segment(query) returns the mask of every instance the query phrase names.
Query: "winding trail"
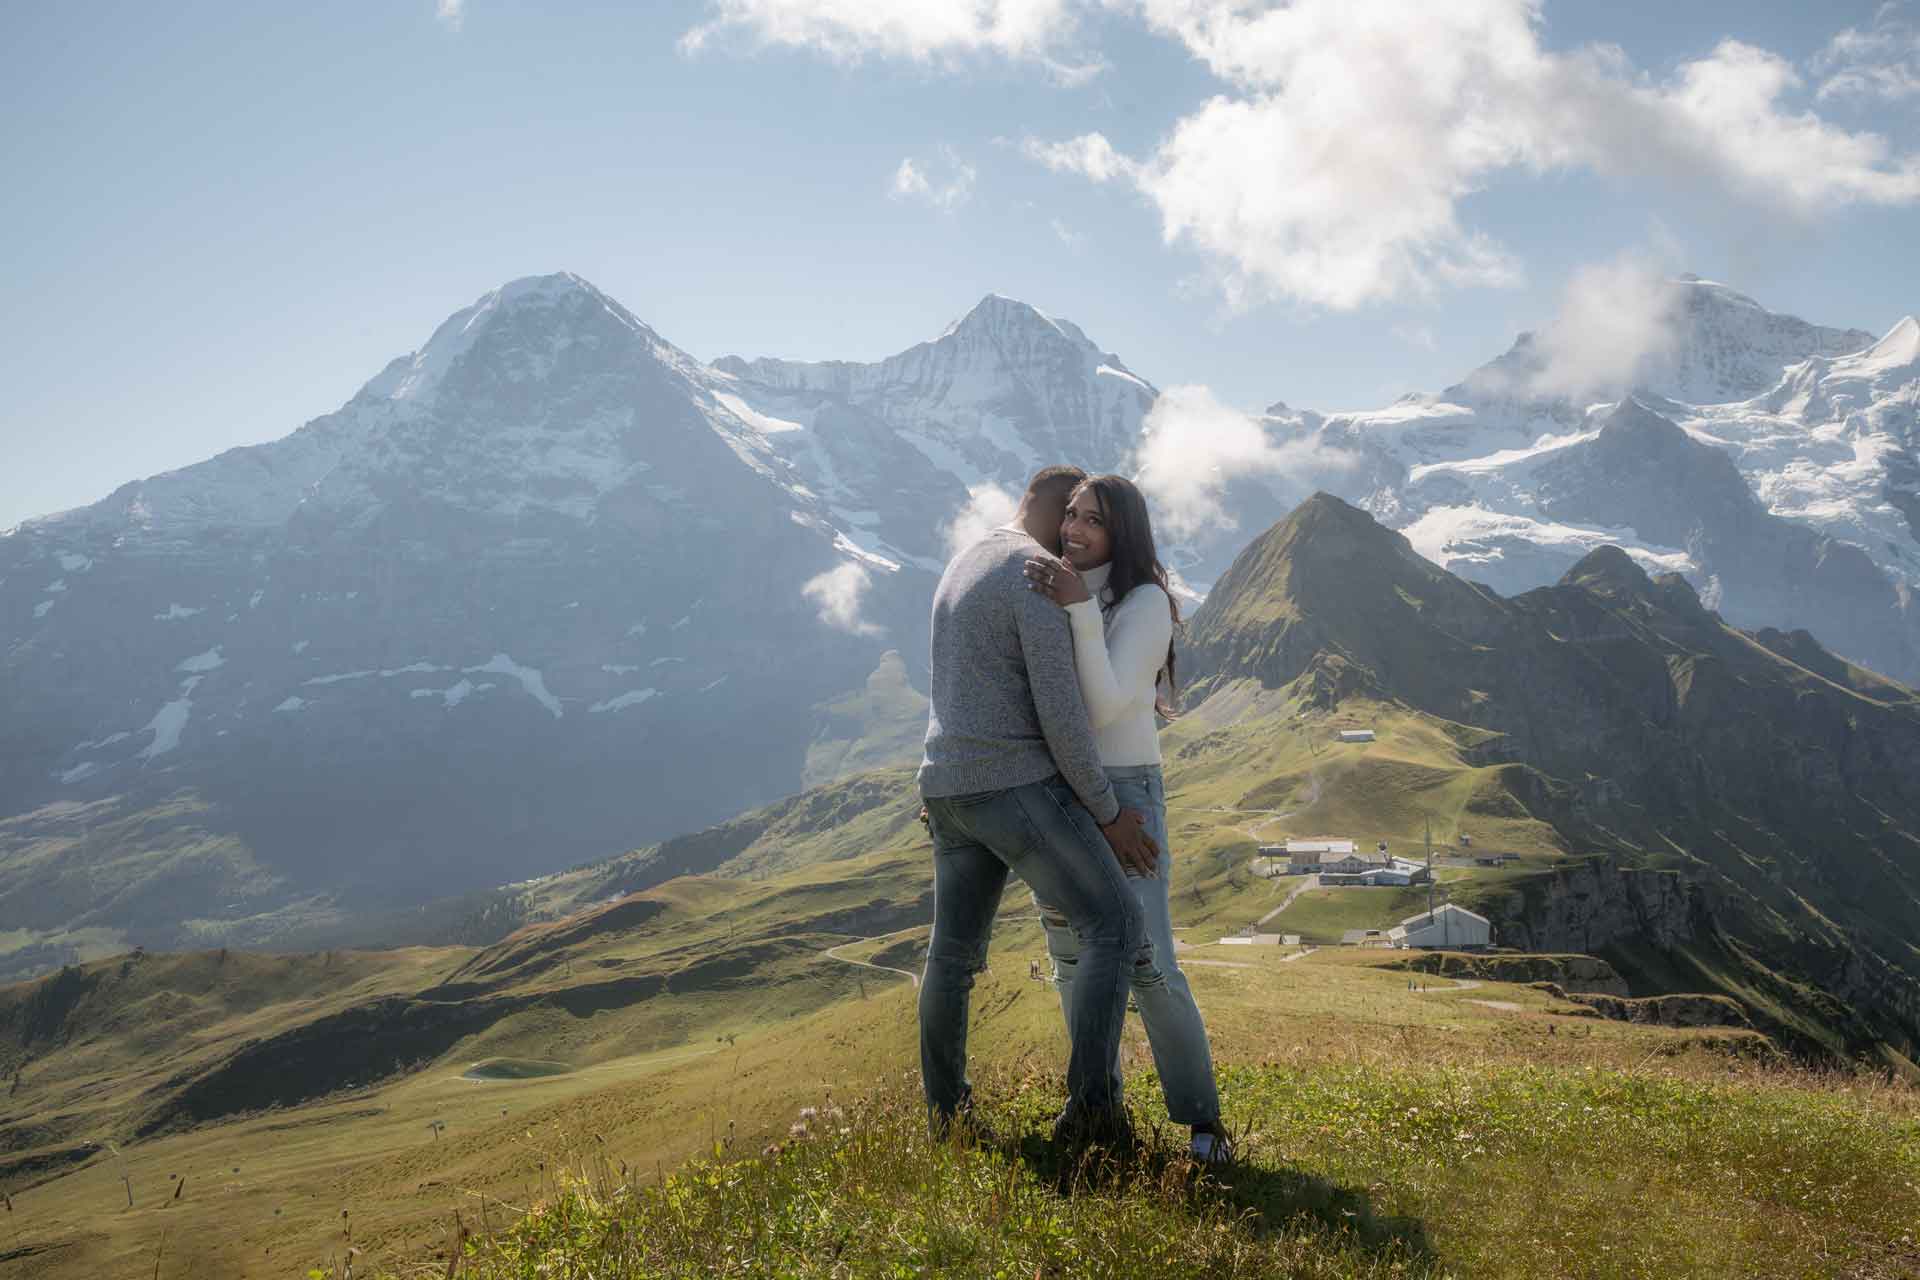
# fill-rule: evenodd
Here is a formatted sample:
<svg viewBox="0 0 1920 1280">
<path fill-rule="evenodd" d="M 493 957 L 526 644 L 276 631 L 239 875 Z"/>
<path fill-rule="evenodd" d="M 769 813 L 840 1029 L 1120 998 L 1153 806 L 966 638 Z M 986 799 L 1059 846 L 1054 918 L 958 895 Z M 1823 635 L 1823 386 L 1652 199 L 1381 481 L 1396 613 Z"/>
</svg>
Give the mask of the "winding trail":
<svg viewBox="0 0 1920 1280">
<path fill-rule="evenodd" d="M 1298 885 L 1293 888 L 1279 904 L 1256 921 L 1256 930 L 1259 925 L 1264 925 L 1284 911 L 1298 897 L 1305 891 L 1319 887 L 1319 878 L 1316 874 L 1307 877 Z"/>
<path fill-rule="evenodd" d="M 885 934 L 856 939 L 828 949 L 821 954 L 825 957 L 852 966 L 870 969 L 907 978 L 917 991 L 920 980 L 919 975 L 906 970 L 848 958 L 836 953 L 847 947 L 878 941 L 918 929 L 923 926 L 911 926 L 907 929 L 898 930 Z"/>
<path fill-rule="evenodd" d="M 1317 769 L 1309 770 L 1308 791 L 1303 802 L 1287 810 L 1264 809 L 1250 809 L 1222 806 L 1167 805 L 1169 811 L 1179 811 L 1204 813 L 1258 815 L 1259 821 L 1241 824 L 1241 829 L 1258 844 L 1261 829 L 1288 818 L 1317 803 L 1322 797 L 1322 784 Z"/>
</svg>

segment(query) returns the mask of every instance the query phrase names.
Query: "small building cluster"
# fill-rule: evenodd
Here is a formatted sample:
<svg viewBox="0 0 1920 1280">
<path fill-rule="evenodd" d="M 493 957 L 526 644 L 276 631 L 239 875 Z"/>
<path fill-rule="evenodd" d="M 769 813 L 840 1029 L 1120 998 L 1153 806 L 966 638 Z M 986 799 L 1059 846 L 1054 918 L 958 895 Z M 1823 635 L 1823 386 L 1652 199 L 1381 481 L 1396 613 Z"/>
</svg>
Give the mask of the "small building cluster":
<svg viewBox="0 0 1920 1280">
<path fill-rule="evenodd" d="M 1426 883 L 1430 874 L 1424 863 L 1392 856 L 1386 850 L 1384 842 L 1372 853 L 1359 852 L 1354 841 L 1341 839 L 1288 840 L 1284 846 L 1262 846 L 1257 853 L 1272 866 L 1278 866 L 1283 858 L 1287 875 L 1318 875 L 1322 886 L 1403 886 Z"/>
<path fill-rule="evenodd" d="M 1258 854 L 1276 864 L 1284 858 L 1287 875 L 1314 874 L 1321 872 L 1323 862 L 1331 862 L 1356 855 L 1355 841 L 1340 839 L 1316 839 L 1312 840 L 1288 840 L 1284 845 L 1259 847 Z"/>
</svg>

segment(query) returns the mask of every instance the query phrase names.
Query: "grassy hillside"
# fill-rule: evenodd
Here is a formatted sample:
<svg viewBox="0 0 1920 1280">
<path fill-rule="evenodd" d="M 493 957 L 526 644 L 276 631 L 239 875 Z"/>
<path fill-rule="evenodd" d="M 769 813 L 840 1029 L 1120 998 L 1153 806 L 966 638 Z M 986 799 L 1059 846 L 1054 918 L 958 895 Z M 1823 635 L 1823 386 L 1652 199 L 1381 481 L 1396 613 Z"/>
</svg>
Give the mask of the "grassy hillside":
<svg viewBox="0 0 1920 1280">
<path fill-rule="evenodd" d="M 923 854 L 879 854 L 798 870 L 771 881 L 690 876 L 547 924 L 529 926 L 488 949 L 442 948 L 272 956 L 225 952 L 180 956 L 133 955 L 66 969 L 39 981 L 0 988 L 0 1073 L 19 1079 L 0 1116 L 0 1152 L 82 1139 L 103 1143 L 270 1108 L 292 1106 L 368 1085 L 442 1058 L 457 1046 L 470 1055 L 559 1059 L 577 1068 L 668 1049 L 813 1010 L 858 988 L 857 969 L 819 961 L 829 947 L 926 919 L 928 890 Z"/>
<path fill-rule="evenodd" d="M 771 1275 L 832 1277 L 852 1274 L 1191 1277 L 1904 1275 L 1920 1264 L 1913 1228 L 1916 1123 L 1821 1088 L 1713 1084 L 1618 1072 L 1262 1065 L 1225 1071 L 1222 1088 L 1248 1119 L 1240 1165 L 1203 1174 L 1164 1139 L 1149 1157 L 1122 1168 L 1068 1166 L 1045 1139 L 1050 1091 L 1016 1085 L 987 1109 L 1005 1144 L 980 1150 L 926 1142 L 917 1098 L 900 1085 L 805 1108 L 787 1140 L 741 1158 L 729 1147 L 663 1180 L 631 1179 L 593 1163 L 513 1228 L 470 1243 L 468 1274 L 478 1277 Z M 1135 1103 L 1150 1111 L 1154 1093 L 1138 1078 Z"/>
<path fill-rule="evenodd" d="M 0 981 L 34 975 L 60 965 L 97 959 L 139 946 L 251 945 L 293 931 L 339 922 L 334 905 L 297 892 L 281 875 L 264 866 L 244 840 L 222 830 L 210 803 L 193 791 L 183 791 L 143 805 L 121 796 L 85 803 L 63 802 L 0 820 L 0 916 L 9 926 L 0 930 Z M 111 901 L 96 901 L 96 887 L 105 883 L 119 889 Z M 223 904 L 227 918 L 203 919 L 211 904 Z M 181 923 L 156 926 L 156 913 Z"/>
<path fill-rule="evenodd" d="M 917 766 L 921 756 L 927 723 L 928 699 L 912 686 L 904 661 L 898 651 L 888 650 L 862 688 L 815 707 L 819 727 L 808 749 L 802 778 L 805 789 L 820 786 L 854 774 L 880 769 Z"/>
<path fill-rule="evenodd" d="M 1187 714 L 1165 731 L 1175 923 L 1250 1164 L 1222 1187 L 1202 1186 L 1167 1156 L 1115 1184 L 1064 1188 L 1041 1133 L 1064 1049 L 1054 991 L 1026 974 L 1045 951 L 1025 893 L 1008 894 L 992 964 L 975 995 L 976 1061 L 1008 1151 L 928 1151 L 915 1134 L 913 997 L 930 905 L 930 858 L 909 770 L 847 776 L 724 824 L 564 873 L 437 905 L 402 922 L 407 936 L 461 944 L 386 953 L 110 958 L 1 991 L 0 1189 L 12 1197 L 0 1257 L 24 1276 L 285 1274 L 311 1265 L 443 1274 L 452 1238 L 480 1223 L 475 1274 L 898 1273 L 1084 1274 L 1126 1249 L 1138 1272 L 1467 1275 L 1920 1275 L 1914 1094 L 1906 1085 L 1786 1066 L 1781 1048 L 1913 1073 L 1892 1039 L 1908 988 L 1839 924 L 1867 888 L 1902 883 L 1898 823 L 1850 834 L 1870 862 L 1804 893 L 1829 853 L 1797 844 L 1809 816 L 1721 794 L 1658 808 L 1729 760 L 1696 758 L 1747 703 L 1714 662 L 1643 661 L 1683 601 L 1610 568 L 1585 594 L 1505 603 L 1419 563 L 1389 599 L 1314 613 L 1293 588 L 1351 589 L 1373 532 L 1348 520 L 1329 565 L 1269 556 L 1281 593 L 1227 592 L 1194 634 L 1242 665 L 1204 673 Z M 1348 928 L 1385 927 L 1425 905 L 1425 890 L 1309 890 L 1255 874 L 1256 847 L 1292 836 L 1337 836 L 1415 854 L 1430 831 L 1436 852 L 1512 852 L 1499 869 L 1441 860 L 1441 889 L 1549 949 L 1599 952 L 1636 994 L 1707 991 L 1735 998 L 1752 1025 L 1672 1027 L 1614 1020 L 1508 977 L 1535 971 L 1501 965 L 1416 984 L 1391 955 L 1210 945 L 1249 924 L 1327 941 Z M 1712 632 L 1759 680 L 1767 725 L 1795 698 L 1822 734 L 1841 703 L 1898 737 L 1909 711 L 1889 688 L 1782 642 L 1792 656 Z M 1901 793 L 1870 745 L 1843 759 L 1814 744 L 1806 786 L 1853 771 L 1887 796 Z M 1597 690 L 1630 676 L 1657 682 L 1643 719 L 1623 728 Z M 856 704 L 821 767 L 846 768 L 886 708 Z M 1641 770 L 1622 779 L 1566 766 L 1584 732 Z M 1130 1089 L 1150 1122 L 1158 1102 L 1138 1024 L 1129 1024 Z M 1524 723 L 1482 705 L 1517 669 Z M 1377 740 L 1340 745 L 1337 730 L 1358 726 Z M 1499 626 L 1527 632 L 1503 652 Z"/>
<path fill-rule="evenodd" d="M 1195 617 L 1188 640 L 1197 692 L 1220 709 L 1293 704 L 1337 718 L 1369 704 L 1394 706 L 1431 722 L 1488 772 L 1472 780 L 1420 772 L 1417 759 L 1373 766 L 1375 789 L 1407 809 L 1460 810 L 1454 789 L 1468 790 L 1475 820 L 1542 820 L 1569 854 L 1600 854 L 1681 874 L 1728 945 L 1690 968 L 1695 976 L 1725 971 L 1728 995 L 1745 986 L 1822 1030 L 1817 1043 L 1902 1063 L 1920 1048 L 1920 774 L 1920 701 L 1912 691 L 1844 663 L 1803 634 L 1745 633 L 1725 625 L 1677 575 L 1650 576 L 1617 548 L 1599 548 L 1556 584 L 1507 599 L 1443 571 L 1361 510 L 1319 494 L 1247 547 Z M 1565 900 L 1566 878 L 1547 875 L 1512 898 L 1522 914 L 1554 917 L 1559 931 L 1584 931 Z M 1670 967 L 1652 955 L 1635 970 L 1650 975 Z M 1686 942 L 1668 930 L 1662 950 Z"/>
<path fill-rule="evenodd" d="M 1836 1259 L 1895 1257 L 1900 1233 L 1885 1224 L 1919 1209 L 1912 1093 L 1765 1066 L 1764 1040 L 1751 1031 L 1679 1030 L 1597 1020 L 1526 985 L 1411 989 L 1391 958 L 1328 950 L 1291 962 L 1266 949 L 1202 947 L 1186 955 L 1225 1081 L 1228 1118 L 1253 1156 L 1249 1193 L 1268 1206 L 1271 1221 L 1223 1226 L 1239 1204 L 1182 1194 L 1170 1205 L 1152 1186 L 1052 1200 L 1047 1151 L 1034 1149 L 1043 1108 L 1058 1100 L 1063 1044 L 1056 999 L 1026 969 L 1045 950 L 1037 926 L 1011 910 L 982 977 L 973 1032 L 981 1090 L 1009 1132 L 1027 1138 L 1016 1157 L 956 1157 L 924 1196 L 886 1196 L 887 1216 L 870 1218 L 871 1200 L 906 1165 L 858 1166 L 860 1186 L 825 1179 L 839 1145 L 789 1149 L 799 1165 L 769 1163 L 716 1176 L 727 1186 L 681 1202 L 700 1222 L 738 1221 L 750 1206 L 795 1205 L 765 1224 L 754 1246 L 764 1262 L 814 1236 L 779 1238 L 798 1205 L 790 1197 L 797 1167 L 820 1228 L 871 1241 L 864 1223 L 914 1239 L 916 1214 L 966 1224 L 968 1215 L 1002 1213 L 1020 1275 L 1135 1223 L 1198 1239 L 1245 1240 L 1244 1259 L 1317 1258 L 1328 1274 L 1385 1265 L 1379 1242 L 1343 1242 L 1338 1228 L 1363 1202 L 1367 1222 L 1418 1221 L 1425 1267 L 1440 1274 L 1700 1274 L 1736 1257 L 1809 1257 L 1816 1235 L 1850 1242 Z M 546 1005 L 533 1021 L 495 1034 L 475 1034 L 425 1066 L 371 1087 L 103 1148 L 54 1180 L 10 1174 L 17 1266 L 27 1276 L 285 1275 L 360 1251 L 356 1275 L 379 1263 L 396 1275 L 433 1259 L 460 1222 L 503 1231 L 540 1203 L 539 1224 L 586 1207 L 559 1208 L 582 1174 L 631 1183 L 627 1204 L 664 1182 L 688 1157 L 758 1157 L 765 1146 L 788 1139 L 801 1107 L 853 1104 L 864 1096 L 857 1133 L 921 1161 L 911 1103 L 916 1031 L 911 984 L 814 953 L 810 968 L 732 987 L 712 973 L 664 1000 L 697 1010 L 655 1040 L 615 1044 L 621 1022 L 638 1011 Z M 1731 1234 L 1678 1251 L 1678 1238 L 1649 1230 L 1637 1253 L 1613 1270 L 1578 1264 L 1591 1245 L 1622 1246 L 1625 1219 L 1658 1192 L 1662 1223 L 1710 1210 Z M 1741 1172 L 1765 1140 L 1810 1152 L 1793 1217 L 1783 1218 L 1766 1169 Z M 1134 1105 L 1148 1120 L 1161 1113 L 1137 1021 L 1126 1042 Z M 477 1061 L 555 1057 L 571 1070 L 479 1082 L 462 1077 Z M 1531 1253 L 1503 1255 L 1503 1239 L 1524 1222 L 1544 1242 L 1552 1267 Z M 843 950 L 846 958 L 894 959 L 914 933 Z M 1033 1237 L 1014 1206 L 1050 1206 L 1060 1229 Z M 1609 1155 L 1667 1131 L 1674 1115 L 1698 1117 L 1622 1164 Z M 946 1256 L 950 1274 L 971 1274 L 980 1257 Z M 950 1175 L 975 1188 L 982 1200 L 952 1199 Z M 1824 1153 L 1862 1172 L 1852 1183 Z M 1743 1117 L 1727 1137 L 1713 1117 Z M 1582 1156 L 1583 1144 L 1630 1125 Z"/>
</svg>

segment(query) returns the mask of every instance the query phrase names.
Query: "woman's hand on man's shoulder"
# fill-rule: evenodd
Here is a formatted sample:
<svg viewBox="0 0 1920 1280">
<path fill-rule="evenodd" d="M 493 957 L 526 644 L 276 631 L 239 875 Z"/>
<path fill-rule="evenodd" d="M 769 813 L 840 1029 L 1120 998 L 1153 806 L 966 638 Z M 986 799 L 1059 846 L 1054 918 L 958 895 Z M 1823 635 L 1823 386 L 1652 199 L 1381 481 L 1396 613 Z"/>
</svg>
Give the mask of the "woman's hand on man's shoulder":
<svg viewBox="0 0 1920 1280">
<path fill-rule="evenodd" d="M 1091 596 L 1077 571 L 1063 560 L 1048 555 L 1027 559 L 1024 569 L 1029 588 L 1062 606 L 1088 601 Z"/>
</svg>

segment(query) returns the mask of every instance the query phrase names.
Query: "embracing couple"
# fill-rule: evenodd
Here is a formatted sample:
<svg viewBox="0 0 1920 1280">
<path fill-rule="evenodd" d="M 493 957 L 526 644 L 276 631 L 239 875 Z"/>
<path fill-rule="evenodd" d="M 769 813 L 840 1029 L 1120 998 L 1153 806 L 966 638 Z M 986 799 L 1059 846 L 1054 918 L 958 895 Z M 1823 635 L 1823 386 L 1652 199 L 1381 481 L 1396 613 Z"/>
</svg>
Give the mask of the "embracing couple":
<svg viewBox="0 0 1920 1280">
<path fill-rule="evenodd" d="M 1192 1126 L 1192 1151 L 1205 1161 L 1227 1158 L 1206 1031 L 1176 958 L 1169 915 L 1170 860 L 1156 718 L 1173 686 L 1173 630 L 1178 618 L 1140 491 L 1125 478 L 1052 466 L 1033 476 L 1013 520 L 953 557 L 936 591 L 932 614 L 930 719 L 920 780 L 935 861 L 934 925 L 919 1000 L 923 1084 L 935 1134 L 979 1129 L 965 1068 L 969 998 L 975 975 L 985 967 L 990 930 L 1009 874 L 1020 876 L 1039 904 L 1071 1043 L 1067 1102 L 1053 1135 L 1070 1145 L 1131 1143 L 1119 1072 L 1120 1037 L 1130 989 L 1146 1028 L 1172 1121 Z"/>
</svg>

